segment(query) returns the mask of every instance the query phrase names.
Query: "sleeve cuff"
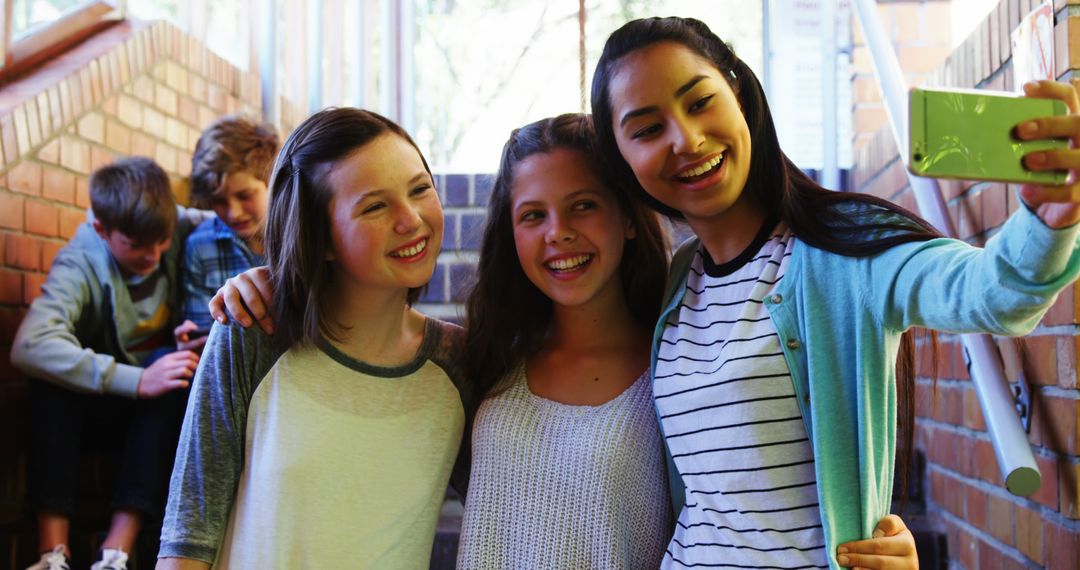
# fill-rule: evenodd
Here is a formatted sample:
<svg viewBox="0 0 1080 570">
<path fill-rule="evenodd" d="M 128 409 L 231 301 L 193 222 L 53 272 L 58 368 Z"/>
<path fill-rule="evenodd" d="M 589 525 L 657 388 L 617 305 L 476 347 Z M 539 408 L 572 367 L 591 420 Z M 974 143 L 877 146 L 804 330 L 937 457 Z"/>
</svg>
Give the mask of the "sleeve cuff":
<svg viewBox="0 0 1080 570">
<path fill-rule="evenodd" d="M 113 377 L 109 384 L 107 392 L 113 394 L 127 397 L 133 399 L 137 398 L 137 391 L 141 375 L 144 369 L 140 367 L 117 363 L 115 369 Z"/>
</svg>

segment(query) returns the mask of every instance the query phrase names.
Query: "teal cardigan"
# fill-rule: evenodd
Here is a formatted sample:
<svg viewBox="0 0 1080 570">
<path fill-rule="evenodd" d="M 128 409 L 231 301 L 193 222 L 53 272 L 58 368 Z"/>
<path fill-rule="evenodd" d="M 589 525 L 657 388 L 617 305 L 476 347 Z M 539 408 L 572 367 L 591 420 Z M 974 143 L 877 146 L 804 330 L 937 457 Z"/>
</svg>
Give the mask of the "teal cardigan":
<svg viewBox="0 0 1080 570">
<path fill-rule="evenodd" d="M 765 302 L 791 372 L 795 392 L 814 452 L 821 515 L 828 552 L 835 553 L 839 543 L 870 537 L 878 521 L 889 513 L 894 472 L 897 402 L 895 383 L 895 364 L 901 333 L 914 326 L 952 332 L 985 332 L 998 335 L 1020 336 L 1034 329 L 1059 292 L 1080 275 L 1080 255 L 1077 248 L 1078 226 L 1052 231 L 1032 212 L 1022 206 L 981 249 L 947 237 L 896 246 L 869 257 L 845 257 L 797 241 L 785 275 Z M 652 352 L 653 372 L 666 321 L 679 307 L 685 293 L 687 272 L 699 242 L 695 237 L 682 245 L 674 256 L 662 313 L 654 332 Z M 669 471 L 675 515 L 680 514 L 686 494 L 669 454 Z M 834 554 L 829 565 L 837 568 Z"/>
</svg>

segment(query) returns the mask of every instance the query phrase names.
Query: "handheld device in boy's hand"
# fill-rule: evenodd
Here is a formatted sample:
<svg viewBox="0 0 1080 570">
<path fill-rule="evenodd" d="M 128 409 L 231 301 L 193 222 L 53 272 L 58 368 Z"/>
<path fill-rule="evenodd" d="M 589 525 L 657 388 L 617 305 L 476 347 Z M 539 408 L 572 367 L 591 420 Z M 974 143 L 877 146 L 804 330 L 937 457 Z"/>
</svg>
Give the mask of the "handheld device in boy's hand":
<svg viewBox="0 0 1080 570">
<path fill-rule="evenodd" d="M 1069 148 L 1067 139 L 1020 140 L 1015 133 L 1016 126 L 1028 120 L 1068 114 L 1066 104 L 1059 100 L 1025 97 L 1004 92 L 973 90 L 912 88 L 910 92 L 909 106 L 909 170 L 916 175 L 971 180 L 988 180 L 1045 185 L 1059 185 L 1065 183 L 1068 173 L 1062 170 L 1035 171 L 1024 168 L 1022 158 L 1031 152 Z"/>
</svg>

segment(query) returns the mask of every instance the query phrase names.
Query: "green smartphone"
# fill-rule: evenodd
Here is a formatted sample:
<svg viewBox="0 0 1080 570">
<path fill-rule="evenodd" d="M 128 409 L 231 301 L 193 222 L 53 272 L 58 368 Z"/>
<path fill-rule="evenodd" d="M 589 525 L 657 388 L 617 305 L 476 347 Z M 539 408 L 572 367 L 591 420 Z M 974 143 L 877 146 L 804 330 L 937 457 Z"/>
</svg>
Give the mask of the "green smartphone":
<svg viewBox="0 0 1080 570">
<path fill-rule="evenodd" d="M 1027 154 L 1036 151 L 1068 148 L 1068 139 L 1048 139 L 1021 141 L 1013 133 L 1017 125 L 1031 119 L 1068 114 L 1067 106 L 1061 100 L 1022 97 L 1011 93 L 977 90 L 912 88 L 909 100 L 909 171 L 919 176 L 973 180 L 986 180 L 1049 185 L 1059 185 L 1065 183 L 1068 171 L 1032 171 L 1024 167 L 1021 160 Z"/>
</svg>

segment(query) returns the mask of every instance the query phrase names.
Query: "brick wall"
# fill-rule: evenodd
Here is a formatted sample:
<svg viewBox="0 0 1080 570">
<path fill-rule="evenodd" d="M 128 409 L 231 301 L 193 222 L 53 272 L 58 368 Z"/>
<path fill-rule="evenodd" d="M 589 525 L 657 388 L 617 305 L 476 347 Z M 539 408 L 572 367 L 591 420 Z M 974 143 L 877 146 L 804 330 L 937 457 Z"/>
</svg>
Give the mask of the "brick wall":
<svg viewBox="0 0 1080 570">
<path fill-rule="evenodd" d="M 122 155 L 152 156 L 170 175 L 179 201 L 186 202 L 187 192 L 183 178 L 190 172 L 190 152 L 202 128 L 221 114 L 240 111 L 259 114 L 260 96 L 257 78 L 236 69 L 172 26 L 125 21 L 107 30 L 27 77 L 0 89 L 0 384 L 0 532 L 0 568 L 23 568 L 37 554 L 33 526 L 24 513 L 26 400 L 27 380 L 10 366 L 9 356 L 12 339 L 27 306 L 40 292 L 40 287 L 56 254 L 85 219 L 88 197 L 88 174 Z M 84 456 L 80 493 L 107 498 L 106 484 L 108 469 L 96 455 Z"/>
<path fill-rule="evenodd" d="M 1076 356 L 1080 342 L 1077 285 L 1065 291 L 1035 331 L 1023 340 L 1022 363 L 1006 362 L 1006 375 L 1015 380 L 1022 365 L 1033 388 L 1034 410 L 1030 439 L 1044 481 L 1041 489 L 1031 498 L 1014 497 L 1004 489 L 997 463 L 957 337 L 941 336 L 941 357 L 936 387 L 930 378 L 929 358 L 921 358 L 917 398 L 917 447 L 927 455 L 927 508 L 936 525 L 947 534 L 948 552 L 954 568 L 1049 568 L 1072 569 L 1080 567 L 1080 394 L 1077 383 Z M 1012 89 L 1010 32 L 1037 3 L 1025 0 L 1004 0 L 942 64 L 939 52 L 927 51 L 927 61 L 939 60 L 934 68 L 903 61 L 910 81 L 949 86 Z M 997 184 L 942 181 L 942 190 L 960 238 L 981 245 L 1019 205 L 1013 187 Z M 915 203 L 890 131 L 861 132 L 850 187 L 881 196 L 915 210 Z M 1080 0 L 1055 0 L 1055 52 L 1058 79 L 1069 79 L 1080 66 L 1080 15 L 1074 15 Z M 879 6 L 883 17 L 896 16 L 887 27 L 893 35 L 910 33 L 915 12 L 924 34 L 939 17 L 942 2 L 892 2 Z M 873 105 L 877 86 L 867 85 L 866 66 L 855 78 L 858 105 Z"/>
</svg>

